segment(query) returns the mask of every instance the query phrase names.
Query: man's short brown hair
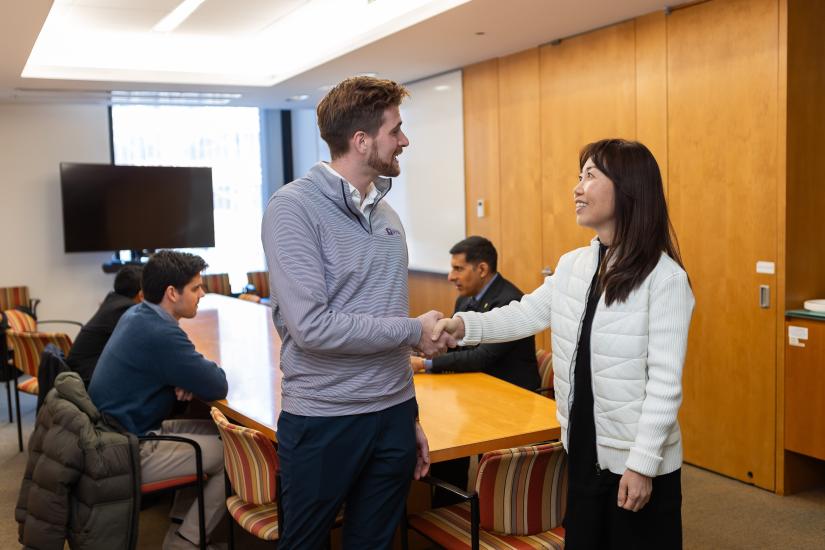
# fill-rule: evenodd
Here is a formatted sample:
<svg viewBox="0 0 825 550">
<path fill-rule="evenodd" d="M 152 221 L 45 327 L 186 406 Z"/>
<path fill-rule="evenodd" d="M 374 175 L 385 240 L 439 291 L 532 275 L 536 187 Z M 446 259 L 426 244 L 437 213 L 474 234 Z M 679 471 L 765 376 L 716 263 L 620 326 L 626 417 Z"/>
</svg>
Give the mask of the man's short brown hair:
<svg viewBox="0 0 825 550">
<path fill-rule="evenodd" d="M 344 80 L 328 92 L 317 107 L 317 118 L 321 136 L 329 146 L 332 160 L 348 152 L 350 138 L 358 131 L 363 131 L 371 136 L 375 136 L 382 123 L 384 111 L 388 108 L 400 105 L 403 98 L 409 96 L 409 92 L 401 85 L 389 80 L 365 76 L 356 76 Z"/>
</svg>

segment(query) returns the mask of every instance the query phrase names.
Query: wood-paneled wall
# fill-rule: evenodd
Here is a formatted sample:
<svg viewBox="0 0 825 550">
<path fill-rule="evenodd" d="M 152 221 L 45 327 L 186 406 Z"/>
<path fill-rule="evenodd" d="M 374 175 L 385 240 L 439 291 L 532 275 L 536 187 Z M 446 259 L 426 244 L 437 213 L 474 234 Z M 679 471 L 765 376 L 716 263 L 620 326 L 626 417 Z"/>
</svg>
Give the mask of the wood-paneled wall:
<svg viewBox="0 0 825 550">
<path fill-rule="evenodd" d="M 453 284 L 449 283 L 446 275 L 417 271 L 410 271 L 408 280 L 410 305 L 410 315 L 414 317 L 432 310 L 438 310 L 448 317 L 453 313 L 457 292 Z"/>
<path fill-rule="evenodd" d="M 780 18 L 784 13 L 786 18 L 785 35 L 780 44 L 787 44 L 786 65 L 783 72 L 787 75 L 787 142 L 785 162 L 786 178 L 784 201 L 778 201 L 780 226 L 785 232 L 785 308 L 799 309 L 805 299 L 825 298 L 825 254 L 823 250 L 823 213 L 825 209 L 825 188 L 818 174 L 825 152 L 825 143 L 822 139 L 820 125 L 825 118 L 825 104 L 821 101 L 825 94 L 825 44 L 822 33 L 822 23 L 825 19 L 825 3 L 820 0 L 789 0 L 780 4 Z M 779 422 L 777 428 L 777 492 L 789 493 L 823 484 L 825 473 L 822 462 L 785 450 L 785 423 L 781 418 L 786 409 L 785 370 L 779 369 L 777 378 Z M 777 334 L 780 361 L 786 346 L 786 332 Z M 800 397 L 790 388 L 786 399 L 791 401 Z M 780 316 L 776 322 L 782 327 L 783 320 Z"/>
<path fill-rule="evenodd" d="M 778 171 L 778 3 L 774 0 L 708 2 L 675 12 L 668 18 L 668 153 L 670 177 L 669 205 L 697 302 L 689 342 L 689 358 L 683 378 L 684 399 L 681 415 L 686 461 L 768 488 L 774 489 L 775 461 L 776 275 L 756 274 L 756 261 L 778 262 L 776 202 L 780 175 Z M 775 299 L 767 310 L 759 307 L 759 286 L 768 284 Z M 730 419 L 728 424 L 710 425 L 711 419 Z"/>
<path fill-rule="evenodd" d="M 501 271 L 528 292 L 539 283 L 538 272 L 544 266 L 555 266 L 561 254 L 586 244 L 594 234 L 576 225 L 571 193 L 578 173 L 578 152 L 587 142 L 607 137 L 635 138 L 650 147 L 662 170 L 673 221 L 697 299 L 684 378 L 684 403 L 681 416 L 686 460 L 764 488 L 782 490 L 781 454 L 782 440 L 782 319 L 787 294 L 788 307 L 797 307 L 802 299 L 825 294 L 825 246 L 817 212 L 825 211 L 825 188 L 815 176 L 825 145 L 811 121 L 825 118 L 821 97 L 825 92 L 825 48 L 819 27 L 825 18 L 825 3 L 814 0 L 713 0 L 675 10 L 669 15 L 656 13 L 464 69 L 466 201 L 468 234 L 481 234 L 495 240 L 502 258 Z M 759 284 L 771 287 L 771 306 L 765 310 L 758 306 Z M 775 274 L 756 274 L 756 260 L 775 261 Z M 485 199 L 488 216 L 479 220 L 474 212 L 478 198 Z"/>
</svg>

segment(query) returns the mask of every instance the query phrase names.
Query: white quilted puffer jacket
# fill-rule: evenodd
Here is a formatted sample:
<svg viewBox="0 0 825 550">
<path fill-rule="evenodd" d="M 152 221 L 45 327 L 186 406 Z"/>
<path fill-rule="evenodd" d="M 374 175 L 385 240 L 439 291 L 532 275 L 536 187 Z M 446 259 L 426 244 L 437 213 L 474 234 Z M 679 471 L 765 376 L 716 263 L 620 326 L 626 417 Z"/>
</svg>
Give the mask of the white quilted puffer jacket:
<svg viewBox="0 0 825 550">
<path fill-rule="evenodd" d="M 622 475 L 627 468 L 647 476 L 663 475 L 682 467 L 681 437 L 677 417 L 681 399 L 681 379 L 694 300 L 686 272 L 664 252 L 656 267 L 624 303 L 615 302 L 607 308 L 602 294 L 594 316 L 591 332 L 591 364 L 598 460 L 601 467 Z M 572 404 L 575 357 L 590 284 L 597 266 L 599 242 L 595 238 L 589 246 L 567 253 L 560 259 L 555 274 L 546 278 L 542 286 L 521 300 L 483 314 L 471 312 L 459 313 L 465 324 L 464 346 L 515 340 L 551 328 L 556 405 L 564 446 L 568 446 L 568 417 Z"/>
</svg>

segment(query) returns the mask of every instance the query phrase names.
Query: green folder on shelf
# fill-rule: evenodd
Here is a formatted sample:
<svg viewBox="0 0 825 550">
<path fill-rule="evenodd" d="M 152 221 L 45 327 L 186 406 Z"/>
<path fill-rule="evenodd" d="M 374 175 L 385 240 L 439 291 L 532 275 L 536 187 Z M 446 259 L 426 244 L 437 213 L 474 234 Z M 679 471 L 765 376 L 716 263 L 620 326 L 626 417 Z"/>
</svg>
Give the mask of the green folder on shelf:
<svg viewBox="0 0 825 550">
<path fill-rule="evenodd" d="M 825 312 L 816 312 L 808 310 L 802 309 L 797 309 L 793 310 L 786 310 L 786 317 L 803 318 L 819 320 L 825 321 Z"/>
</svg>

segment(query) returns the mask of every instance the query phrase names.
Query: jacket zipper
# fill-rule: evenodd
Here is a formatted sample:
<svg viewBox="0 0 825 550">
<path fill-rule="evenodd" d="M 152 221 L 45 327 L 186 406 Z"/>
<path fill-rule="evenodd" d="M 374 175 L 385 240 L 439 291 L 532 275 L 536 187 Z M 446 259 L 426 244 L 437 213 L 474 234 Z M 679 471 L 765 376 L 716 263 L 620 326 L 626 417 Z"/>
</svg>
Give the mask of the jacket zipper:
<svg viewBox="0 0 825 550">
<path fill-rule="evenodd" d="M 389 179 L 387 191 L 381 194 L 380 194 L 376 200 L 373 204 L 368 217 L 368 220 L 370 232 L 371 235 L 373 233 L 372 224 L 372 215 L 381 200 L 388 194 L 392 187 L 392 181 Z"/>
<path fill-rule="evenodd" d="M 585 307 L 581 315 L 577 332 L 576 347 L 569 366 L 568 373 L 568 379 L 570 382 L 570 391 L 568 397 L 568 426 L 570 426 L 570 421 L 572 414 L 573 399 L 575 388 L 574 368 L 579 349 L 580 340 L 584 317 L 586 316 L 588 301 L 595 271 L 591 277 L 585 296 Z M 591 362 L 591 388 L 594 398 L 594 407 L 593 416 L 595 425 L 595 390 L 594 379 L 592 371 L 592 360 Z M 596 270 L 598 270 L 599 262 L 599 251 L 597 247 L 596 256 Z M 598 456 L 597 454 L 597 461 L 596 468 L 599 472 Z M 570 435 L 568 429 L 568 447 L 569 445 Z M 592 334 L 592 324 L 591 326 L 591 336 Z"/>
<path fill-rule="evenodd" d="M 355 217 L 359 224 L 368 234 L 372 234 L 371 228 L 369 229 L 366 228 L 361 221 L 360 216 L 350 208 L 349 202 L 347 198 L 345 183 L 343 179 L 340 180 L 342 195 L 342 197 L 347 208 L 350 213 Z"/>
<path fill-rule="evenodd" d="M 379 202 L 388 194 L 392 186 L 391 179 L 388 188 L 385 193 L 381 193 L 373 204 L 367 219 L 370 228 L 365 227 L 357 213 L 352 210 L 347 199 L 346 188 L 344 180 L 340 180 L 341 185 L 342 197 L 349 212 L 355 216 L 361 227 L 371 235 L 373 234 L 372 221 L 372 215 Z"/>
</svg>

